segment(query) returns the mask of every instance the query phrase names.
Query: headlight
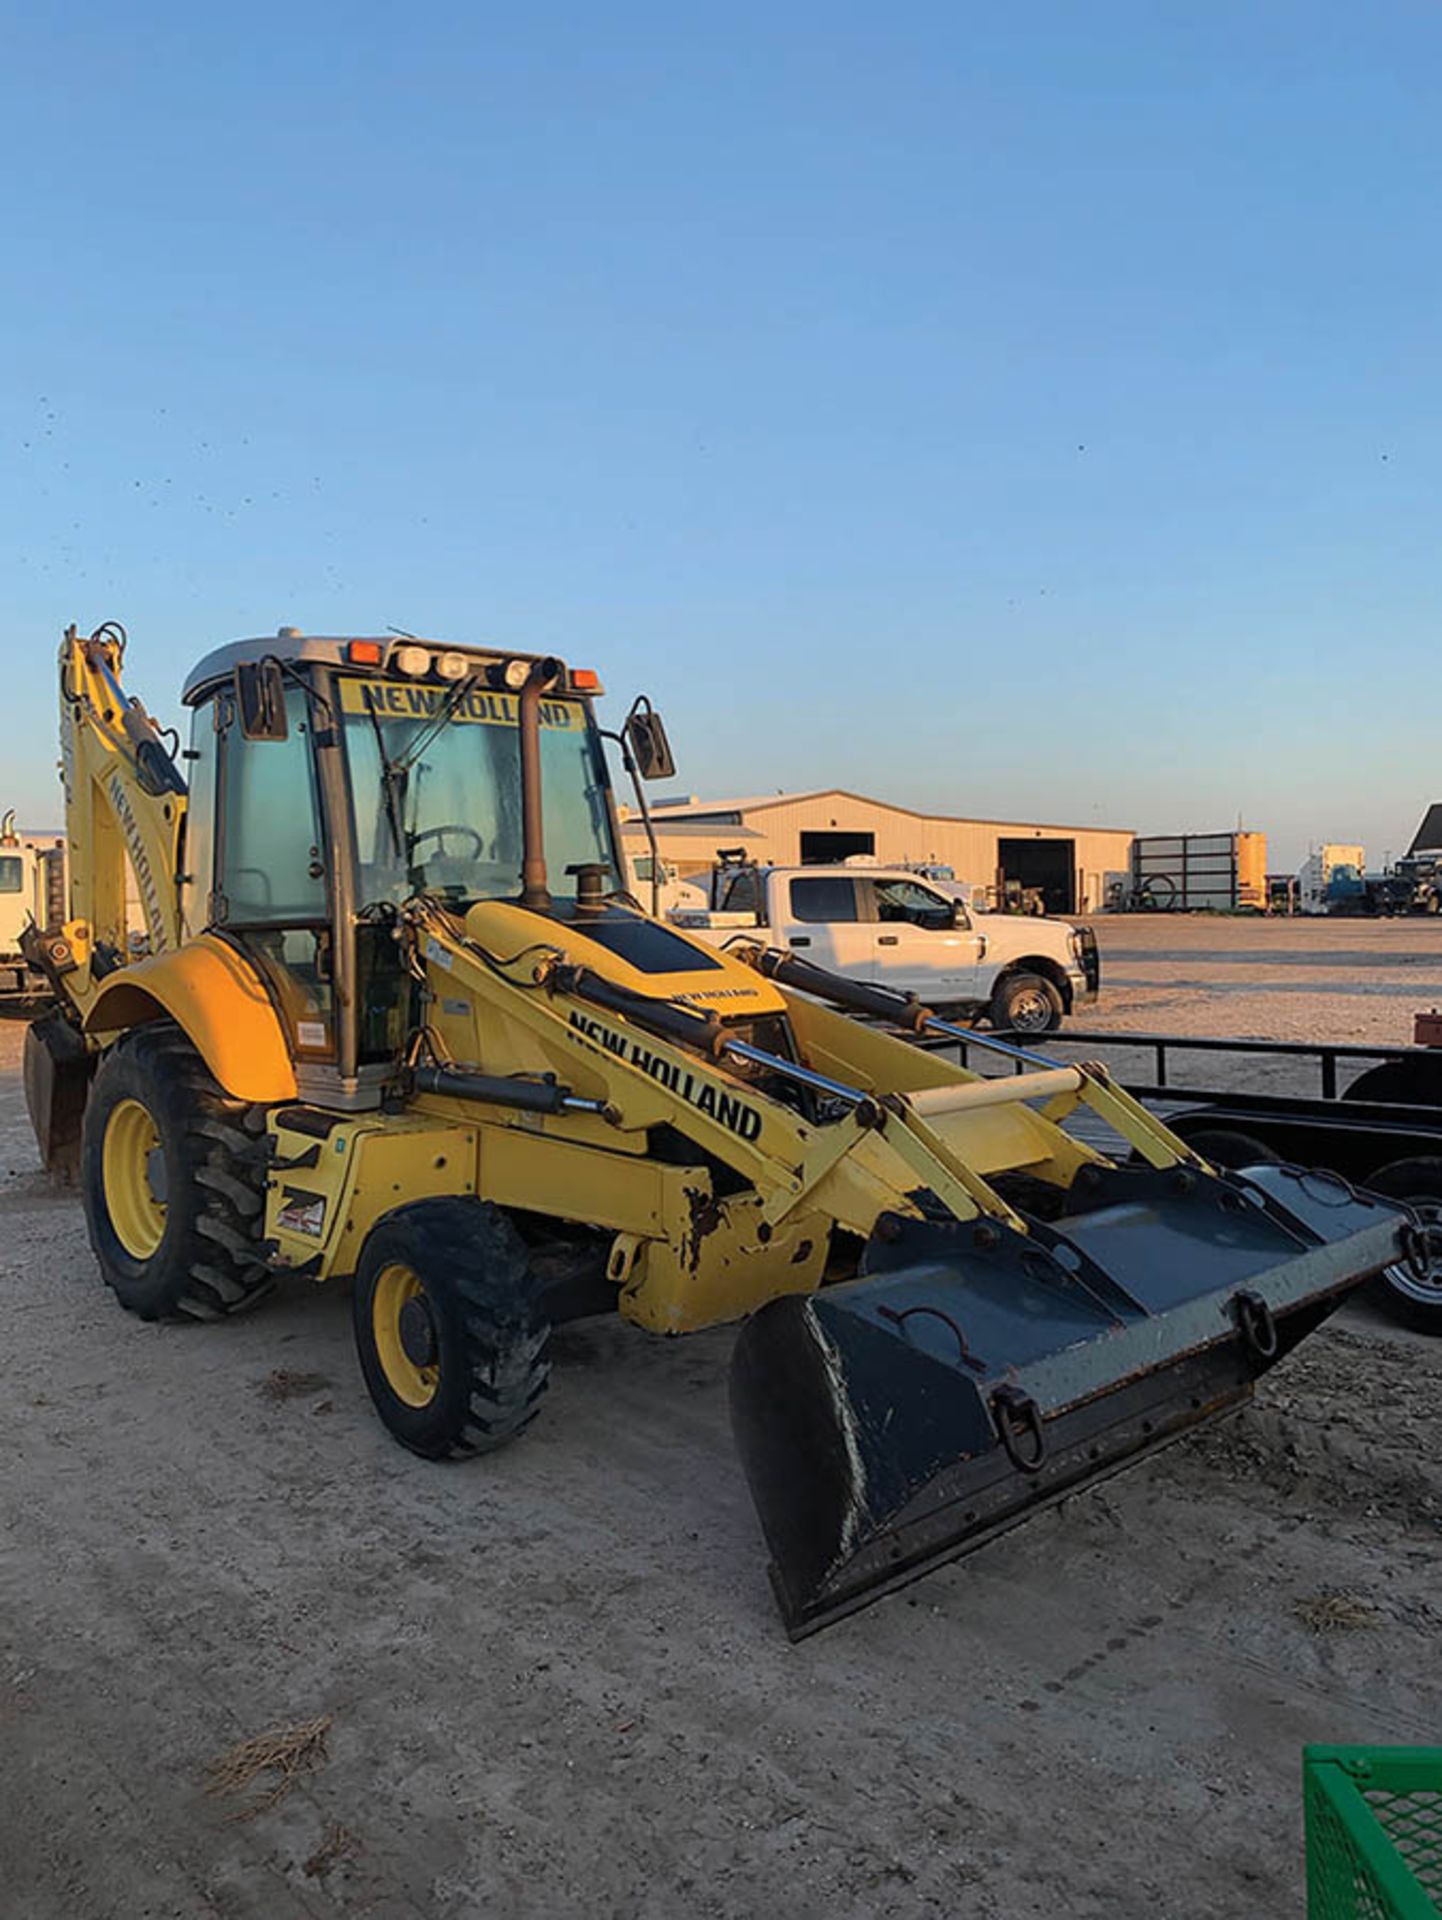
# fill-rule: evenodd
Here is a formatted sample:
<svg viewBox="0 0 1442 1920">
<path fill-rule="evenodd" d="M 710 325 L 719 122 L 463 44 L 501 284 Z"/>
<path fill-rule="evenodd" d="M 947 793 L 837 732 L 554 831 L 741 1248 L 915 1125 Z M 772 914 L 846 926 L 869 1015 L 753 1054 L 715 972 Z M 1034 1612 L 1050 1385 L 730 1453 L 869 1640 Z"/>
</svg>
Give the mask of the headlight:
<svg viewBox="0 0 1442 1920">
<path fill-rule="evenodd" d="M 528 660 L 514 659 L 505 663 L 501 673 L 505 687 L 512 691 L 518 691 L 525 685 L 530 674 L 531 664 Z"/>
<path fill-rule="evenodd" d="M 419 677 L 428 672 L 431 662 L 430 652 L 424 647 L 408 644 L 394 649 L 391 658 L 391 665 L 397 671 L 409 677 Z"/>
<path fill-rule="evenodd" d="M 469 670 L 469 663 L 465 655 L 456 651 L 447 651 L 438 655 L 434 662 L 435 671 L 440 678 L 450 681 L 456 681 L 466 677 Z"/>
</svg>

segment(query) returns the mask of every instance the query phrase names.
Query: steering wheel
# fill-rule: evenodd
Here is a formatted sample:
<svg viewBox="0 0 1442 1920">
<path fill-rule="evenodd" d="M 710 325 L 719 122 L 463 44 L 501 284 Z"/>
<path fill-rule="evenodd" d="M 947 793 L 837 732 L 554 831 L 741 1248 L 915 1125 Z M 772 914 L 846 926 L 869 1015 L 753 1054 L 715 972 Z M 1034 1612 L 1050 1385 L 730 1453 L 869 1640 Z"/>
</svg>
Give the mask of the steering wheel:
<svg viewBox="0 0 1442 1920">
<path fill-rule="evenodd" d="M 471 857 L 479 859 L 484 856 L 486 843 L 484 837 L 474 829 L 462 823 L 447 823 L 422 830 L 410 836 L 410 858 L 414 860 L 416 850 L 421 842 L 434 838 L 439 841 L 438 852 L 441 858 L 450 857 L 444 844 L 444 836 L 454 833 L 467 835 L 473 844 Z"/>
</svg>

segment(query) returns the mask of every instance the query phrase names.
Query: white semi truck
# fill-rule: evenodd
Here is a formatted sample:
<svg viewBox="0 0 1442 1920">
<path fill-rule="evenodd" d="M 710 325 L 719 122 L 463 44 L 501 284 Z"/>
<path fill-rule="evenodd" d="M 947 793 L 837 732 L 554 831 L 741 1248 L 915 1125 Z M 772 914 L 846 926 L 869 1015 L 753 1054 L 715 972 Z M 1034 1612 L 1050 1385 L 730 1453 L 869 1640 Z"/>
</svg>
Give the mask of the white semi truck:
<svg viewBox="0 0 1442 1920">
<path fill-rule="evenodd" d="M 1094 933 L 1059 920 L 985 912 L 968 902 L 966 887 L 899 868 L 870 865 L 775 867 L 723 860 L 711 871 L 710 906 L 703 911 L 680 908 L 670 915 L 675 923 L 721 947 L 764 929 L 766 942 L 853 979 L 910 993 L 939 1012 L 988 1016 L 995 1028 L 1034 1033 L 1051 1031 L 1079 1004 L 1097 997 L 1101 967 Z"/>
<path fill-rule="evenodd" d="M 33 921 L 42 927 L 48 924 L 55 901 L 64 848 L 47 837 L 17 834 L 13 809 L 0 818 L 0 994 L 26 991 L 28 980 L 26 963 L 20 949 L 20 932 Z"/>
</svg>

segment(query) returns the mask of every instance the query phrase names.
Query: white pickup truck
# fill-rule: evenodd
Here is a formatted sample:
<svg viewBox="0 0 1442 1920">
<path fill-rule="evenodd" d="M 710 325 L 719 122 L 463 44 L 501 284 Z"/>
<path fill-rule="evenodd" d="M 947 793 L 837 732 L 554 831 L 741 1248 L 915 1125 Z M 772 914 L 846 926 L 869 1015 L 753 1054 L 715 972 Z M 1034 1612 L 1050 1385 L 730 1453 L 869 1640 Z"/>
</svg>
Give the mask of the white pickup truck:
<svg viewBox="0 0 1442 1920">
<path fill-rule="evenodd" d="M 1096 998 L 1101 967 L 1094 934 L 1058 920 L 983 912 L 968 903 L 963 886 L 881 866 L 767 867 L 723 864 L 712 871 L 710 909 L 672 911 L 673 922 L 719 946 L 762 928 L 768 945 L 787 948 L 820 966 L 857 980 L 914 994 L 939 1013 L 989 1016 L 993 1027 L 1031 1033 L 1049 1032 L 1079 1003 Z"/>
</svg>

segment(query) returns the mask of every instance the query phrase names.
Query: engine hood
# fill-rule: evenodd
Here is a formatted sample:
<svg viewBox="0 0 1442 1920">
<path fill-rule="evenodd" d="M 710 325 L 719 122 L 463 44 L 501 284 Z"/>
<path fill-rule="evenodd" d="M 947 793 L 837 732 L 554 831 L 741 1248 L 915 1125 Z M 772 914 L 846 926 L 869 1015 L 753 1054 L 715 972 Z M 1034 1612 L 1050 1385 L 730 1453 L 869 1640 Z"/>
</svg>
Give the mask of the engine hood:
<svg viewBox="0 0 1442 1920">
<path fill-rule="evenodd" d="M 726 1021 L 785 1012 L 786 1002 L 779 990 L 746 965 L 679 930 L 619 904 L 575 918 L 561 918 L 523 908 L 512 902 L 486 901 L 471 907 L 464 920 L 467 937 L 505 960 L 532 946 L 560 950 L 571 965 L 583 966 L 630 992 L 660 1001 L 688 1005 Z"/>
</svg>

